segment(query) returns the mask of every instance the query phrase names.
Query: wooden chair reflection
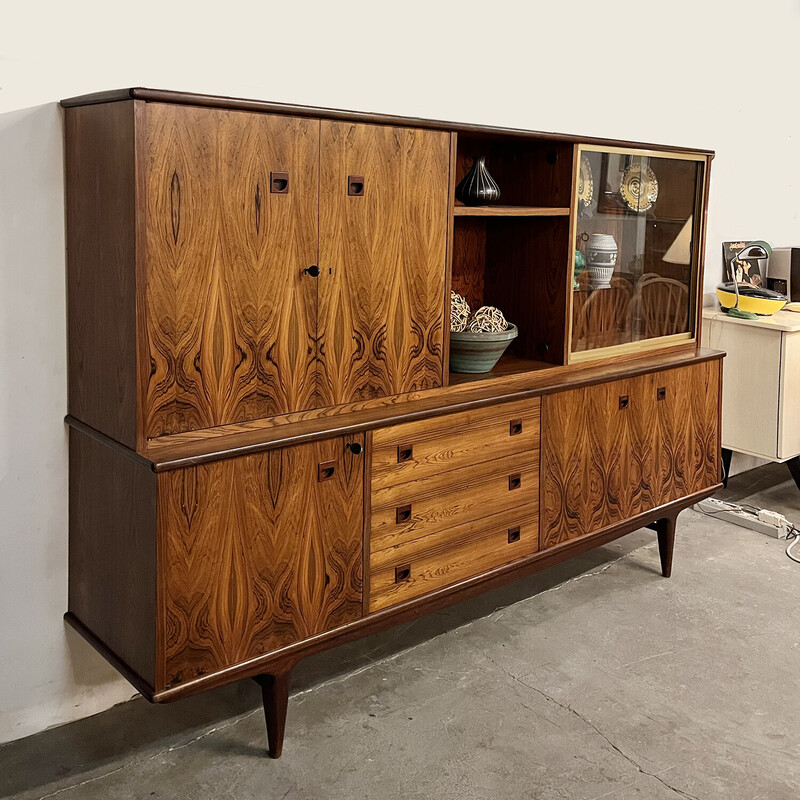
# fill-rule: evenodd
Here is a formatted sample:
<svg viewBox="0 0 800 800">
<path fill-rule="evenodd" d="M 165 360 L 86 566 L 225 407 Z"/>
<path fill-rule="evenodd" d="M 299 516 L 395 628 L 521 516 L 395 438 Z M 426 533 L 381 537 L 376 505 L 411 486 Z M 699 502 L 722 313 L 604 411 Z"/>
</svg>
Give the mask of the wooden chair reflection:
<svg viewBox="0 0 800 800">
<path fill-rule="evenodd" d="M 686 332 L 688 328 L 689 294 L 687 285 L 677 280 L 655 276 L 643 276 L 638 283 L 632 300 L 631 315 L 636 338 L 643 339 L 665 336 Z"/>
<path fill-rule="evenodd" d="M 595 290 L 588 294 L 584 291 L 579 293 L 586 299 L 578 302 L 574 308 L 573 351 L 610 346 L 630 341 L 630 307 L 633 291 L 630 281 L 620 277 L 614 277 L 611 282 L 611 288 Z"/>
</svg>

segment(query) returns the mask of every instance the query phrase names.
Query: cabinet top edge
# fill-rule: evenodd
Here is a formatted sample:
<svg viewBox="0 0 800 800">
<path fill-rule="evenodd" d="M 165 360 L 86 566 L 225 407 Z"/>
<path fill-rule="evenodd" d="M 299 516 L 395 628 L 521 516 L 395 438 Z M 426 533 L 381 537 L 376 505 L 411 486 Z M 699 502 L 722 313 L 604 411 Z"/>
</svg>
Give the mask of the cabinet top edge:
<svg viewBox="0 0 800 800">
<path fill-rule="evenodd" d="M 238 430 L 226 432 L 225 427 L 169 436 L 150 441 L 148 449 L 138 454 L 156 472 L 168 471 L 203 463 L 331 437 L 351 435 L 383 426 L 397 424 L 485 406 L 538 397 L 553 393 L 724 358 L 724 352 L 706 348 L 694 350 L 661 355 L 622 365 L 589 365 L 577 371 L 574 367 L 553 368 L 558 373 L 548 380 L 534 375 L 527 382 L 497 380 L 498 385 L 463 384 L 463 391 L 453 393 L 444 388 L 436 398 L 412 400 L 366 409 L 343 410 L 338 413 L 300 420 L 274 421 L 262 428 L 257 421 Z"/>
<path fill-rule="evenodd" d="M 78 96 L 61 100 L 60 105 L 65 108 L 116 102 L 133 99 L 149 102 L 159 102 L 215 108 L 323 118 L 366 123 L 416 127 L 460 133 L 485 134 L 522 138 L 530 138 L 572 144 L 604 145 L 696 154 L 714 158 L 714 150 L 596 137 L 587 137 L 569 134 L 438 120 L 292 104 L 139 87 L 110 90 Z"/>
</svg>

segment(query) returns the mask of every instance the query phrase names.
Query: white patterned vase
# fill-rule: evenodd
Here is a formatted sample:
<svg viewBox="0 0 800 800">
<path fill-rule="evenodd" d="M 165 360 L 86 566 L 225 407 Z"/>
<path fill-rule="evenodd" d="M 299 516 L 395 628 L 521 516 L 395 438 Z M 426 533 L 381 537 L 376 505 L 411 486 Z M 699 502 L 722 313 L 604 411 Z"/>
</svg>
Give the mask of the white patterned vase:
<svg viewBox="0 0 800 800">
<path fill-rule="evenodd" d="M 618 248 L 613 236 L 606 234 L 594 234 L 590 237 L 586 250 L 586 260 L 589 283 L 589 288 L 594 289 L 610 288 L 610 282 L 613 275 L 617 260 Z"/>
</svg>

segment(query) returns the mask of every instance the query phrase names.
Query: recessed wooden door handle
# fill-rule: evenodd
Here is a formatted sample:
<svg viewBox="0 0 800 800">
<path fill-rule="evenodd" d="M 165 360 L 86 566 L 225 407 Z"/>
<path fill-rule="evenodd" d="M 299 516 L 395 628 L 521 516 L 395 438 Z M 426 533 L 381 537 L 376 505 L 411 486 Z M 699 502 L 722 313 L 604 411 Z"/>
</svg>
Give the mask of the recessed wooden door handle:
<svg viewBox="0 0 800 800">
<path fill-rule="evenodd" d="M 520 526 L 515 526 L 508 529 L 508 543 L 514 543 L 520 540 Z"/>
<path fill-rule="evenodd" d="M 364 176 L 356 175 L 349 175 L 347 184 L 348 188 L 348 196 L 363 196 L 364 194 L 365 185 Z"/>
<path fill-rule="evenodd" d="M 401 506 L 396 507 L 396 524 L 400 524 L 406 522 L 411 519 L 412 512 L 412 508 L 411 504 L 406 504 Z"/>
<path fill-rule="evenodd" d="M 404 564 L 395 568 L 395 583 L 403 582 L 409 580 L 411 573 L 410 564 Z"/>
<path fill-rule="evenodd" d="M 326 462 L 319 463 L 318 468 L 318 481 L 321 482 L 332 478 L 335 473 L 336 461 L 328 461 Z"/>
<path fill-rule="evenodd" d="M 658 387 L 657 390 L 657 400 L 661 401 L 665 399 L 666 397 L 667 392 L 666 387 Z"/>
<path fill-rule="evenodd" d="M 398 446 L 397 451 L 397 462 L 402 463 L 411 460 L 413 457 L 413 445 L 402 444 Z"/>
<path fill-rule="evenodd" d="M 354 455 L 360 455 L 363 451 L 363 447 L 360 443 L 356 442 L 348 442 L 345 447 Z"/>
<path fill-rule="evenodd" d="M 629 395 L 621 395 L 619 398 L 619 409 L 627 409 L 629 405 Z"/>
<path fill-rule="evenodd" d="M 521 484 L 521 476 L 520 472 L 515 474 L 509 475 L 508 480 L 508 484 L 509 490 L 514 490 L 520 488 Z"/>
<path fill-rule="evenodd" d="M 517 435 L 521 433 L 523 429 L 523 424 L 521 419 L 512 419 L 509 424 L 509 435 L 512 436 Z"/>
<path fill-rule="evenodd" d="M 275 193 L 284 194 L 289 192 L 289 172 L 276 172 L 274 171 L 270 173 L 270 192 Z"/>
</svg>

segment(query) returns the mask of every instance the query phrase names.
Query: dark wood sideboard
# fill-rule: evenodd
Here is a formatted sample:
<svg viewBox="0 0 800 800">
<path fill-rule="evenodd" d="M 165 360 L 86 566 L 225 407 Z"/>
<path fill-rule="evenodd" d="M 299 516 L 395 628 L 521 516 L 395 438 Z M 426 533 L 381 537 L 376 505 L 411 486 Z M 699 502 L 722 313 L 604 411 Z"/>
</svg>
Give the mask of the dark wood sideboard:
<svg viewBox="0 0 800 800">
<path fill-rule="evenodd" d="M 70 477 L 69 621 L 152 702 L 170 701 L 248 676 L 262 684 L 271 756 L 281 755 L 292 665 L 305 656 L 431 611 L 534 572 L 647 525 L 657 531 L 663 575 L 670 576 L 676 515 L 719 487 L 721 353 L 699 348 L 703 244 L 711 152 L 132 88 L 63 101 L 66 127 Z M 450 287 L 477 304 L 499 305 L 521 334 L 491 374 L 465 376 L 448 370 Z M 619 275 L 611 289 L 594 291 L 576 278 L 574 249 L 597 231 L 612 233 L 620 246 Z M 480 154 L 501 186 L 503 205 L 472 208 L 456 201 L 454 188 Z M 618 176 L 641 164 L 659 176 L 659 198 L 651 208 L 623 206 L 613 191 Z M 685 304 L 667 328 L 643 334 L 651 280 Z M 671 263 L 668 246 L 685 225 L 692 235 L 691 257 Z M 596 158 L 592 198 L 578 185 Z"/>
</svg>

